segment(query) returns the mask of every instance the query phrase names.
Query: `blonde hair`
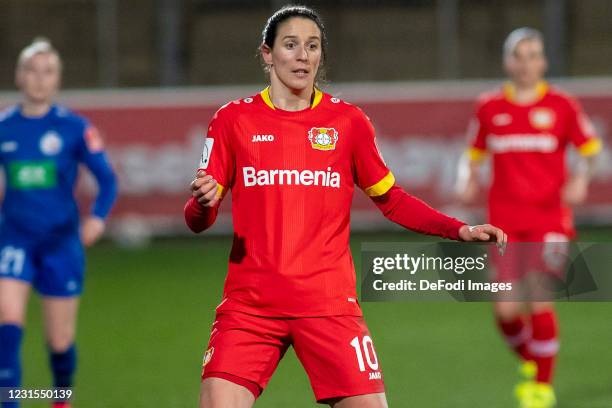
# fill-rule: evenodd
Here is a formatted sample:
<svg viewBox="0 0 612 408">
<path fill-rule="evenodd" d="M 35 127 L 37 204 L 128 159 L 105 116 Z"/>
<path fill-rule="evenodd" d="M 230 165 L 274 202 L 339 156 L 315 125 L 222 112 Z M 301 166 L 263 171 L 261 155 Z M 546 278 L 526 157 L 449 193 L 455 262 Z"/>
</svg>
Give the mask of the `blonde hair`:
<svg viewBox="0 0 612 408">
<path fill-rule="evenodd" d="M 51 54 L 56 56 L 58 60 L 60 69 L 62 68 L 62 61 L 58 51 L 53 46 L 48 38 L 42 37 L 36 37 L 33 41 L 20 52 L 17 62 L 17 67 L 19 68 L 23 66 L 27 61 L 36 55 L 41 54 Z"/>
<path fill-rule="evenodd" d="M 532 40 L 539 41 L 544 47 L 544 39 L 542 33 L 538 30 L 528 27 L 521 27 L 511 32 L 507 37 L 504 43 L 503 50 L 503 57 L 507 58 L 513 55 L 515 51 L 518 44 L 523 41 L 528 40 Z"/>
</svg>

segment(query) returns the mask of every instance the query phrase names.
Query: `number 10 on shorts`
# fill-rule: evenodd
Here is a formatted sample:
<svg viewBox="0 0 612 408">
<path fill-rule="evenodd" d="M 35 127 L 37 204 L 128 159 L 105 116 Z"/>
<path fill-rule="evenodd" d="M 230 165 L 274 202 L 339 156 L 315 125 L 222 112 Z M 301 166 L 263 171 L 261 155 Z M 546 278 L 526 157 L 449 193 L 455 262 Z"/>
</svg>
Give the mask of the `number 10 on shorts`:
<svg viewBox="0 0 612 408">
<path fill-rule="evenodd" d="M 374 371 L 378 370 L 379 366 L 377 356 L 374 347 L 372 339 L 367 335 L 363 336 L 361 343 L 359 340 L 359 337 L 354 337 L 350 343 L 350 344 L 355 350 L 358 363 L 360 371 L 362 372 L 366 371 L 364 360 L 364 353 L 365 355 L 365 359 L 370 369 Z"/>
</svg>

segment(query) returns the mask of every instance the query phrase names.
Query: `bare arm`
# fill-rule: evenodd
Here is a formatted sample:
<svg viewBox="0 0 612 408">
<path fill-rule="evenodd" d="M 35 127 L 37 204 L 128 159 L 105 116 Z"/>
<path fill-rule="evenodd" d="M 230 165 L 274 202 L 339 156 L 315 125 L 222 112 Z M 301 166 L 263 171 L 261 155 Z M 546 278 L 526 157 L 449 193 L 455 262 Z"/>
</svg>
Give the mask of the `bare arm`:
<svg viewBox="0 0 612 408">
<path fill-rule="evenodd" d="M 598 155 L 591 155 L 589 156 L 581 156 L 574 172 L 563 188 L 562 197 L 565 204 L 572 206 L 581 204 L 586 200 L 588 193 L 588 187 L 592 177 L 595 172 L 596 163 Z"/>
<path fill-rule="evenodd" d="M 475 160 L 471 158 L 469 152 L 465 152 L 459 162 L 458 171 L 458 176 L 456 186 L 456 192 L 461 202 L 465 204 L 469 204 L 474 203 L 480 190 L 479 180 L 480 174 L 480 169 L 483 159 Z"/>
</svg>

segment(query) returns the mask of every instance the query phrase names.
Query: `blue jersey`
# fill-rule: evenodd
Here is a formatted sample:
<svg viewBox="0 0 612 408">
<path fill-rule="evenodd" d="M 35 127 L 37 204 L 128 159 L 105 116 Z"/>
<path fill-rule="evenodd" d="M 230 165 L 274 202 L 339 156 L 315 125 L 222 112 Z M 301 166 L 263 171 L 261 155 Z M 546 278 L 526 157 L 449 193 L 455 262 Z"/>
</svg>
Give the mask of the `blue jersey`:
<svg viewBox="0 0 612 408">
<path fill-rule="evenodd" d="M 79 163 L 84 164 L 91 172 L 97 181 L 99 189 L 91 214 L 103 219 L 107 217 L 117 194 L 116 179 L 95 129 L 90 126 L 87 120 L 59 105 L 53 105 L 44 116 L 32 118 L 23 115 L 19 106 L 8 109 L 0 115 L 0 166 L 4 169 L 6 185 L 2 206 L 2 221 L 6 227 L 11 227 L 17 230 L 38 235 L 49 233 L 78 232 L 79 214 L 74 192 Z"/>
</svg>

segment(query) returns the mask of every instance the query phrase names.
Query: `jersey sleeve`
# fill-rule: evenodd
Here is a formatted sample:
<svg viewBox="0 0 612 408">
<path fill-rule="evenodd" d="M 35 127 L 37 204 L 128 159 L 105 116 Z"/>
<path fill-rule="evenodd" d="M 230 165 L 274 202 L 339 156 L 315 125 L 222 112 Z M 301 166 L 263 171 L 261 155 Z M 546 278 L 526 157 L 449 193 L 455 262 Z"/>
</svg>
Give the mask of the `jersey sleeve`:
<svg viewBox="0 0 612 408">
<path fill-rule="evenodd" d="M 568 135 L 569 139 L 576 147 L 581 155 L 586 156 L 592 156 L 598 154 L 601 150 L 602 146 L 601 141 L 596 135 L 596 131 L 592 123 L 578 102 L 570 99 L 569 102 L 569 118 Z"/>
<path fill-rule="evenodd" d="M 386 165 L 381 155 L 375 140 L 375 131 L 369 119 L 361 112 L 361 117 L 355 121 L 354 126 L 355 132 L 352 161 L 353 165 L 355 182 L 368 196 L 373 197 L 380 196 L 386 193 L 395 183 L 395 179 L 393 175 Z"/>
<path fill-rule="evenodd" d="M 85 122 L 79 147 L 79 161 L 83 163 L 93 175 L 98 185 L 98 193 L 91 212 L 95 216 L 104 219 L 108 216 L 117 197 L 117 186 L 116 177 L 106 154 L 104 147 L 104 142 L 97 129 L 89 123 Z"/>
<path fill-rule="evenodd" d="M 218 192 L 218 197 L 223 197 L 233 183 L 235 168 L 235 163 L 233 151 L 231 143 L 231 138 L 233 125 L 228 113 L 222 111 L 227 108 L 221 108 L 215 115 L 211 121 L 208 128 L 207 136 L 205 140 L 198 170 L 203 170 L 217 181 L 219 187 Z"/>
<path fill-rule="evenodd" d="M 431 207 L 421 200 L 407 193 L 397 185 L 391 188 L 388 192 L 381 196 L 371 198 L 386 218 L 406 228 L 419 233 L 438 236 L 455 240 L 460 240 L 459 233 L 460 229 L 465 223 L 435 210 Z"/>
<path fill-rule="evenodd" d="M 471 161 L 480 161 L 485 158 L 487 151 L 487 138 L 488 132 L 485 120 L 484 119 L 483 109 L 481 103 L 477 108 L 474 116 L 469 123 L 467 131 L 467 137 L 469 141 L 468 154 Z"/>
</svg>

